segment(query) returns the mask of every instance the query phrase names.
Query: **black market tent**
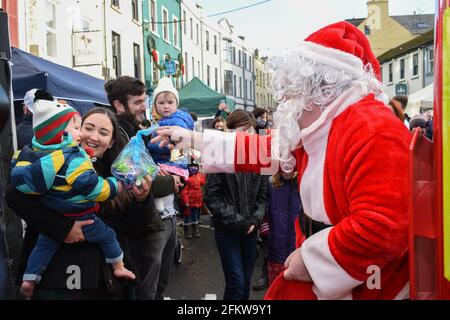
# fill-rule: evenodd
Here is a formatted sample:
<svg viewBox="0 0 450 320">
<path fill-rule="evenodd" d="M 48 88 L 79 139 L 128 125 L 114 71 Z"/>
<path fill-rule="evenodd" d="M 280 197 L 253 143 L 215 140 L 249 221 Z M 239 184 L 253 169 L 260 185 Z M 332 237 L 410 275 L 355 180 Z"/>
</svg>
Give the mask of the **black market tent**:
<svg viewBox="0 0 450 320">
<path fill-rule="evenodd" d="M 26 92 L 34 88 L 44 89 L 51 93 L 55 98 L 67 100 L 72 105 L 83 114 L 95 104 L 110 106 L 103 86 L 105 81 L 75 70 L 65 67 L 35 56 L 16 48 L 12 48 L 12 80 L 14 101 L 22 101 Z"/>
<path fill-rule="evenodd" d="M 211 117 L 215 115 L 219 105 L 222 100 L 227 104 L 230 111 L 234 110 L 234 101 L 224 95 L 213 90 L 196 77 L 192 77 L 194 78 L 186 84 L 183 88 L 179 90 L 180 103 L 180 107 L 195 113 L 200 117 Z"/>
</svg>

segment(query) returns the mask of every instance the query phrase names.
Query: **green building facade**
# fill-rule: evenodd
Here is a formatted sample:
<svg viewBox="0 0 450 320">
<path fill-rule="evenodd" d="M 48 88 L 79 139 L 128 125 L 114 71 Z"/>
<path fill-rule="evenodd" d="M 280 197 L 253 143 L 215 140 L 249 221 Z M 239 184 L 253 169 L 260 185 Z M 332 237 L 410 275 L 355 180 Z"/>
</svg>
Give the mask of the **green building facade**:
<svg viewBox="0 0 450 320">
<path fill-rule="evenodd" d="M 144 47 L 145 82 L 148 89 L 148 93 L 151 98 L 158 81 L 163 75 L 171 76 L 175 85 L 179 88 L 182 78 L 181 74 L 183 69 L 182 64 L 182 53 L 181 9 L 180 0 L 143 0 L 143 15 L 144 27 L 143 29 Z M 167 61 L 167 55 L 172 59 Z"/>
</svg>

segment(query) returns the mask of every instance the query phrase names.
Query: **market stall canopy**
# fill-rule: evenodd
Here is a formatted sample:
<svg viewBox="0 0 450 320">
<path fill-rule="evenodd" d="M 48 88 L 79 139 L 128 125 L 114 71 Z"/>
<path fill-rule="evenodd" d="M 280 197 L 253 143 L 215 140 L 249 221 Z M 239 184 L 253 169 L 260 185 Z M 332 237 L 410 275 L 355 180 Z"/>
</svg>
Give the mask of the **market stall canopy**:
<svg viewBox="0 0 450 320">
<path fill-rule="evenodd" d="M 424 111 L 433 108 L 434 94 L 434 86 L 435 85 L 431 84 L 426 87 L 408 96 L 408 105 L 405 112 L 411 117 Z"/>
<path fill-rule="evenodd" d="M 56 98 L 69 101 L 79 112 L 83 113 L 90 109 L 94 103 L 107 106 L 110 106 L 104 88 L 105 81 L 75 70 L 65 67 L 35 56 L 16 48 L 12 48 L 12 73 L 14 101 L 22 101 L 26 92 L 34 88 L 45 89 Z"/>
<path fill-rule="evenodd" d="M 234 111 L 234 101 L 226 96 L 215 91 L 206 85 L 197 77 L 193 77 L 191 81 L 186 84 L 183 88 L 179 90 L 180 102 L 180 107 L 195 113 L 200 117 L 211 117 L 215 115 L 218 107 L 222 100 L 227 104 L 230 111 Z"/>
</svg>

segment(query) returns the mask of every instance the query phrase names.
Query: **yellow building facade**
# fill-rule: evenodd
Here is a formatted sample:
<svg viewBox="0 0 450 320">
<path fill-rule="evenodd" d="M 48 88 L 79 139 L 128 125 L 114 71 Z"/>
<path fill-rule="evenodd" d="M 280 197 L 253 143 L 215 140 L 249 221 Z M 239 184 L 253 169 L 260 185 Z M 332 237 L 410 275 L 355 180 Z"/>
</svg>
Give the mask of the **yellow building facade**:
<svg viewBox="0 0 450 320">
<path fill-rule="evenodd" d="M 266 72 L 265 68 L 265 64 L 267 57 L 260 57 L 256 49 L 254 54 L 255 74 L 255 89 L 256 107 L 263 108 L 269 110 L 275 110 L 277 105 L 273 98 L 272 90 L 270 90 L 269 79 L 269 73 Z"/>
</svg>

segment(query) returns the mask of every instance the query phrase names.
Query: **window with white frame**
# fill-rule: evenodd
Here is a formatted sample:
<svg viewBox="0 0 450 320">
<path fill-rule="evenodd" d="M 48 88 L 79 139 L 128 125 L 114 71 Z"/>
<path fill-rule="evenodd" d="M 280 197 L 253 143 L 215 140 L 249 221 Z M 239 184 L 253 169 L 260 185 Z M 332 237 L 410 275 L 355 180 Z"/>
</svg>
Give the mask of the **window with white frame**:
<svg viewBox="0 0 450 320">
<path fill-rule="evenodd" d="M 112 52 L 113 64 L 113 68 L 115 72 L 115 76 L 117 77 L 121 76 L 121 50 L 120 35 L 114 32 L 112 32 Z"/>
<path fill-rule="evenodd" d="M 157 11 L 156 0 L 151 0 L 150 3 L 150 13 L 151 27 L 151 31 L 155 33 L 157 32 L 157 23 L 156 25 L 157 19 Z"/>
<path fill-rule="evenodd" d="M 46 1 L 46 32 L 47 56 L 56 58 L 57 54 L 56 35 L 56 4 L 50 1 Z"/>
<path fill-rule="evenodd" d="M 416 52 L 413 56 L 413 76 L 418 76 L 419 74 L 419 54 L 417 53 Z"/>
<path fill-rule="evenodd" d="M 211 86 L 210 77 L 210 65 L 207 65 L 207 85 L 210 86 Z"/>
<path fill-rule="evenodd" d="M 214 45 L 213 43 L 214 47 L 214 54 L 217 54 L 217 37 L 218 36 L 214 35 Z"/>
<path fill-rule="evenodd" d="M 426 75 L 429 76 L 433 74 L 434 72 L 434 49 L 430 48 L 429 49 L 425 51 L 425 57 L 426 63 L 425 61 L 426 67 Z"/>
<path fill-rule="evenodd" d="M 243 78 L 239 77 L 239 97 L 243 97 L 243 92 L 242 83 L 242 79 Z"/>
<path fill-rule="evenodd" d="M 133 50 L 134 56 L 134 77 L 138 79 L 142 78 L 141 77 L 141 55 L 140 48 L 139 44 L 134 43 L 133 46 L 134 52 Z"/>
<path fill-rule="evenodd" d="M 183 32 L 185 36 L 187 34 L 187 30 L 185 29 L 187 29 L 186 16 L 186 12 L 187 11 L 183 10 Z"/>
<path fill-rule="evenodd" d="M 240 67 L 242 62 L 241 59 L 242 59 L 241 56 L 241 50 L 238 50 L 238 64 Z"/>
<path fill-rule="evenodd" d="M 215 70 L 214 74 L 215 80 L 215 91 L 218 91 L 218 70 L 216 67 Z"/>
<path fill-rule="evenodd" d="M 168 24 L 169 20 L 168 16 L 168 12 L 164 7 L 162 10 L 162 16 L 163 34 L 163 39 L 168 42 L 169 42 L 169 26 Z"/>
<path fill-rule="evenodd" d="M 393 81 L 393 63 L 390 63 L 389 66 L 389 83 L 392 83 Z"/>
<path fill-rule="evenodd" d="M 209 51 L 209 31 L 206 31 L 205 34 L 206 46 L 206 50 Z"/>
<path fill-rule="evenodd" d="M 195 60 L 193 56 L 192 58 L 192 65 L 191 63 L 192 67 L 192 76 L 193 78 L 196 74 L 195 73 Z"/>
<path fill-rule="evenodd" d="M 120 1 L 118 0 L 111 0 L 111 4 L 113 7 L 120 8 Z"/>
<path fill-rule="evenodd" d="M 179 41 L 178 30 L 179 27 L 178 20 L 176 17 L 173 17 L 173 44 L 175 47 L 179 47 L 178 42 Z"/>
<path fill-rule="evenodd" d="M 196 27 L 196 44 L 199 45 L 199 25 L 197 22 Z"/>
<path fill-rule="evenodd" d="M 404 79 L 405 77 L 405 59 L 403 58 L 404 59 L 400 59 L 400 79 Z"/>
<path fill-rule="evenodd" d="M 82 31 L 87 32 L 91 31 L 90 30 L 90 22 L 87 18 L 83 18 L 82 25 Z"/>
<path fill-rule="evenodd" d="M 237 91 L 237 77 L 238 76 L 234 75 L 233 90 L 234 97 L 235 96 L 237 97 L 238 96 Z"/>
<path fill-rule="evenodd" d="M 138 21 L 139 21 L 139 0 L 133 0 L 131 1 L 132 9 L 132 16 L 133 20 Z"/>
<path fill-rule="evenodd" d="M 188 77 L 188 54 L 189 53 L 185 52 L 185 57 L 184 61 L 185 69 L 185 82 L 187 83 L 189 78 Z"/>
<path fill-rule="evenodd" d="M 190 18 L 190 38 L 193 42 L 193 18 Z"/>
</svg>

